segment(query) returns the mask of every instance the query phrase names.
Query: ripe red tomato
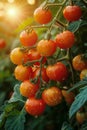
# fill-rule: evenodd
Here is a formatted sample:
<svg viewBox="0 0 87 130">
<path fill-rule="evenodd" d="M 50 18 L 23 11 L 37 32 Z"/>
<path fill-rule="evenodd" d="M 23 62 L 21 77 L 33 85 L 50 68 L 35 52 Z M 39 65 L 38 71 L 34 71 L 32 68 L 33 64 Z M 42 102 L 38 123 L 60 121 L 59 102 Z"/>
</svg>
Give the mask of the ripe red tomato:
<svg viewBox="0 0 87 130">
<path fill-rule="evenodd" d="M 16 79 L 20 81 L 22 81 L 30 79 L 32 75 L 32 68 L 31 67 L 27 67 L 22 65 L 17 65 L 19 66 L 16 66 L 14 73 Z"/>
<path fill-rule="evenodd" d="M 71 48 L 75 42 L 75 37 L 73 33 L 69 31 L 64 31 L 64 32 L 57 35 L 56 37 L 56 41 L 57 47 L 64 49 Z"/>
<path fill-rule="evenodd" d="M 46 83 L 47 81 L 48 83 L 49 79 L 46 72 L 46 68 L 42 68 L 41 70 L 41 74 L 42 78 Z M 34 78 L 38 76 L 40 72 L 40 68 L 37 68 L 33 73 L 33 78 Z"/>
<path fill-rule="evenodd" d="M 40 115 L 44 112 L 46 105 L 45 103 L 42 99 L 30 98 L 28 99 L 27 100 L 25 104 L 25 110 L 31 115 L 36 116 Z"/>
<path fill-rule="evenodd" d="M 68 7 L 67 5 L 63 11 L 63 14 L 65 18 L 66 20 L 67 18 L 67 20 L 72 22 L 73 21 L 79 20 L 82 15 L 82 12 L 80 7 L 76 5 L 71 6 L 69 5 Z"/>
<path fill-rule="evenodd" d="M 41 24 L 46 24 L 50 22 L 52 18 L 52 14 L 50 10 L 48 10 L 44 9 L 40 7 L 38 8 L 34 11 L 34 17 L 35 21 Z"/>
<path fill-rule="evenodd" d="M 62 93 L 60 89 L 54 86 L 53 86 L 49 88 L 44 90 L 42 93 L 42 98 L 47 105 L 52 106 L 58 105 L 58 104 L 62 102 Z"/>
<path fill-rule="evenodd" d="M 56 43 L 54 41 L 50 40 L 41 40 L 37 45 L 37 51 L 43 56 L 49 56 L 53 55 L 53 54 L 56 50 Z"/>
<path fill-rule="evenodd" d="M 60 82 L 64 81 L 67 77 L 68 76 L 68 72 L 66 67 L 63 63 L 59 62 L 57 62 L 57 63 L 53 65 L 49 65 L 46 70 L 47 76 L 48 76 L 50 80 L 60 81 Z"/>
<path fill-rule="evenodd" d="M 37 41 L 38 37 L 35 31 L 34 30 L 30 31 L 32 32 L 22 31 L 20 35 L 20 40 L 23 46 L 31 46 L 35 45 L 35 44 Z"/>
<path fill-rule="evenodd" d="M 82 55 L 78 55 L 74 57 L 72 61 L 73 68 L 78 71 L 82 71 L 82 70 L 87 68 L 87 62 L 83 59 Z"/>
<path fill-rule="evenodd" d="M 25 97 L 30 98 L 30 97 L 34 97 L 39 88 L 40 87 L 36 84 L 31 83 L 29 80 L 25 80 L 27 81 L 22 82 L 20 86 L 20 94 Z"/>
<path fill-rule="evenodd" d="M 0 38 L 0 49 L 2 49 L 6 47 L 6 43 L 4 39 Z"/>
</svg>

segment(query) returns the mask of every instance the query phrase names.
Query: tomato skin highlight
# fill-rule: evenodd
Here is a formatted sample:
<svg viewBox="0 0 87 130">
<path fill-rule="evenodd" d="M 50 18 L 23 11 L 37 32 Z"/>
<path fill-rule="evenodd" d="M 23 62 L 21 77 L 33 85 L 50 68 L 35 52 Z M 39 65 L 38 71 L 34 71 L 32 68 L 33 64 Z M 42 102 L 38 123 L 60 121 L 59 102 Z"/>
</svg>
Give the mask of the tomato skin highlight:
<svg viewBox="0 0 87 130">
<path fill-rule="evenodd" d="M 23 81 L 20 86 L 20 94 L 25 97 L 30 98 L 30 97 L 34 97 L 39 88 L 39 85 L 38 84 L 34 84 L 32 83 L 28 80 L 24 81 Z"/>
<path fill-rule="evenodd" d="M 42 56 L 49 56 L 53 55 L 53 54 L 56 50 L 56 43 L 52 40 L 43 40 L 39 41 L 39 43 L 37 45 L 37 50 L 41 55 Z"/>
<path fill-rule="evenodd" d="M 56 43 L 57 47 L 64 49 L 66 49 L 70 48 L 74 45 L 75 41 L 75 37 L 73 33 L 69 31 L 64 31 L 63 33 L 57 34 L 56 39 Z"/>
<path fill-rule="evenodd" d="M 44 90 L 42 93 L 42 98 L 47 105 L 51 106 L 55 106 L 62 102 L 62 93 L 60 89 L 54 86 L 53 86 L 49 88 Z"/>
<path fill-rule="evenodd" d="M 20 41 L 23 46 L 31 46 L 35 45 L 38 39 L 38 37 L 35 31 L 34 30 L 30 32 L 24 31 L 20 33 Z"/>
<path fill-rule="evenodd" d="M 34 18 L 37 23 L 42 24 L 46 24 L 50 22 L 52 18 L 52 14 L 50 10 L 43 9 L 40 7 L 38 8 L 34 11 Z"/>
<path fill-rule="evenodd" d="M 80 7 L 75 5 L 71 6 L 69 5 L 68 7 L 67 5 L 63 11 L 63 14 L 66 20 L 71 21 L 72 22 L 80 19 L 82 15 L 82 12 Z"/>
<path fill-rule="evenodd" d="M 68 75 L 68 71 L 65 65 L 61 62 L 57 62 L 57 63 L 53 65 L 49 65 L 46 70 L 47 75 L 51 81 L 52 80 L 53 80 L 61 82 L 65 80 L 66 80 L 66 79 Z"/>
<path fill-rule="evenodd" d="M 34 116 L 38 116 L 42 114 L 43 114 L 44 111 L 46 106 L 45 102 L 41 99 L 30 98 L 28 99 L 27 100 L 25 104 L 25 109 L 29 114 Z"/>
</svg>

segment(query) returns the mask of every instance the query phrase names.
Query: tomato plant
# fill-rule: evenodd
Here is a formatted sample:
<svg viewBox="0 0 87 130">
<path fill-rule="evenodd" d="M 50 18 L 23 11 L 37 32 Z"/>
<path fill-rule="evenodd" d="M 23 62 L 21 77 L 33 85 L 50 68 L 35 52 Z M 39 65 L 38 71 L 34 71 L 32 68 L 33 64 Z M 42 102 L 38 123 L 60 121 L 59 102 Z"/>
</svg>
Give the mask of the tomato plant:
<svg viewBox="0 0 87 130">
<path fill-rule="evenodd" d="M 0 116 L 0 129 L 11 130 L 29 130 L 27 129 L 34 130 L 34 129 L 41 130 L 48 129 L 57 130 L 86 130 L 87 128 L 87 85 L 87 78 L 86 74 L 87 64 L 87 21 L 87 4 L 86 0 L 81 0 L 77 1 L 73 0 L 64 0 L 60 1 L 54 0 L 46 0 L 38 7 L 37 7 L 33 13 L 33 21 L 32 25 L 26 25 L 21 31 L 19 36 L 20 44 L 15 49 L 11 50 L 10 57 L 11 62 L 16 65 L 14 73 L 15 79 L 19 80 L 18 84 L 14 85 L 14 91 L 10 99 L 6 102 L 0 108 L 1 115 Z"/>
</svg>

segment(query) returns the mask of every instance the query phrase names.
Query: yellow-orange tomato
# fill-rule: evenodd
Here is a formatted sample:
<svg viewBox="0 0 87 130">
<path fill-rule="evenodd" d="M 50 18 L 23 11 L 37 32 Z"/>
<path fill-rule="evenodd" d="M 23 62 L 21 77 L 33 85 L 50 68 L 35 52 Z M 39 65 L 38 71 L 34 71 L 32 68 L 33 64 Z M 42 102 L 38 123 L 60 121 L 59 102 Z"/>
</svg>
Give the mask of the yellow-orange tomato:
<svg viewBox="0 0 87 130">
<path fill-rule="evenodd" d="M 65 100 L 68 104 L 70 104 L 74 101 L 75 95 L 73 92 L 69 92 L 68 94 L 67 90 L 62 90 L 62 95 L 64 96 Z"/>
<path fill-rule="evenodd" d="M 87 69 L 83 69 L 80 74 L 80 78 L 81 80 L 85 78 L 86 76 L 87 78 Z"/>
<path fill-rule="evenodd" d="M 86 117 L 86 113 L 84 112 L 79 112 L 79 110 L 76 114 L 76 119 L 79 124 L 82 124 L 87 118 Z"/>
<path fill-rule="evenodd" d="M 25 80 L 27 81 L 22 82 L 20 86 L 20 92 L 22 96 L 29 98 L 30 97 L 34 97 L 39 88 L 40 87 L 36 84 L 31 83 L 29 80 Z"/>
<path fill-rule="evenodd" d="M 47 105 L 51 106 L 55 106 L 62 102 L 62 93 L 60 89 L 54 86 L 53 86 L 49 88 L 44 90 L 42 93 L 42 98 Z"/>
<path fill-rule="evenodd" d="M 74 57 L 72 61 L 73 68 L 78 71 L 80 71 L 86 68 L 87 68 L 87 62 L 85 61 L 84 60 L 82 56 L 83 55 L 78 55 Z"/>
<path fill-rule="evenodd" d="M 20 81 L 22 81 L 30 79 L 32 74 L 32 68 L 31 67 L 27 67 L 22 65 L 18 65 L 15 69 L 14 74 L 16 79 Z"/>
<path fill-rule="evenodd" d="M 16 47 L 18 48 L 13 49 L 10 54 L 10 58 L 12 62 L 13 63 L 17 65 L 22 64 L 24 58 L 24 54 L 20 49 L 20 47 Z"/>
<path fill-rule="evenodd" d="M 35 21 L 41 24 L 46 24 L 50 22 L 52 18 L 52 14 L 50 10 L 48 10 L 44 9 L 40 7 L 38 8 L 34 11 L 34 17 Z"/>
<path fill-rule="evenodd" d="M 23 46 L 33 46 L 37 41 L 38 37 L 35 31 L 34 30 L 30 32 L 25 31 L 21 32 L 20 36 L 20 40 Z"/>
<path fill-rule="evenodd" d="M 43 40 L 39 41 L 39 43 L 37 45 L 37 51 L 43 56 L 49 56 L 53 55 L 53 54 L 56 50 L 56 43 L 54 41 L 50 40 Z"/>
</svg>

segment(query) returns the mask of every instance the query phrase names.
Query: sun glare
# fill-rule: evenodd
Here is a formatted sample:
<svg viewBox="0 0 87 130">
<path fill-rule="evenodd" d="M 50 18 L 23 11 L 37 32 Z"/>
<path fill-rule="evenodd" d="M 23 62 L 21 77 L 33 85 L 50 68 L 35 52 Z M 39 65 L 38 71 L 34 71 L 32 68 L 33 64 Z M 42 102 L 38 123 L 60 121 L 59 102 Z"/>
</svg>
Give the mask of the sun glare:
<svg viewBox="0 0 87 130">
<path fill-rule="evenodd" d="M 13 8 L 9 8 L 7 12 L 7 15 L 10 17 L 16 17 L 16 16 L 19 12 L 17 8 L 15 7 Z"/>
</svg>

